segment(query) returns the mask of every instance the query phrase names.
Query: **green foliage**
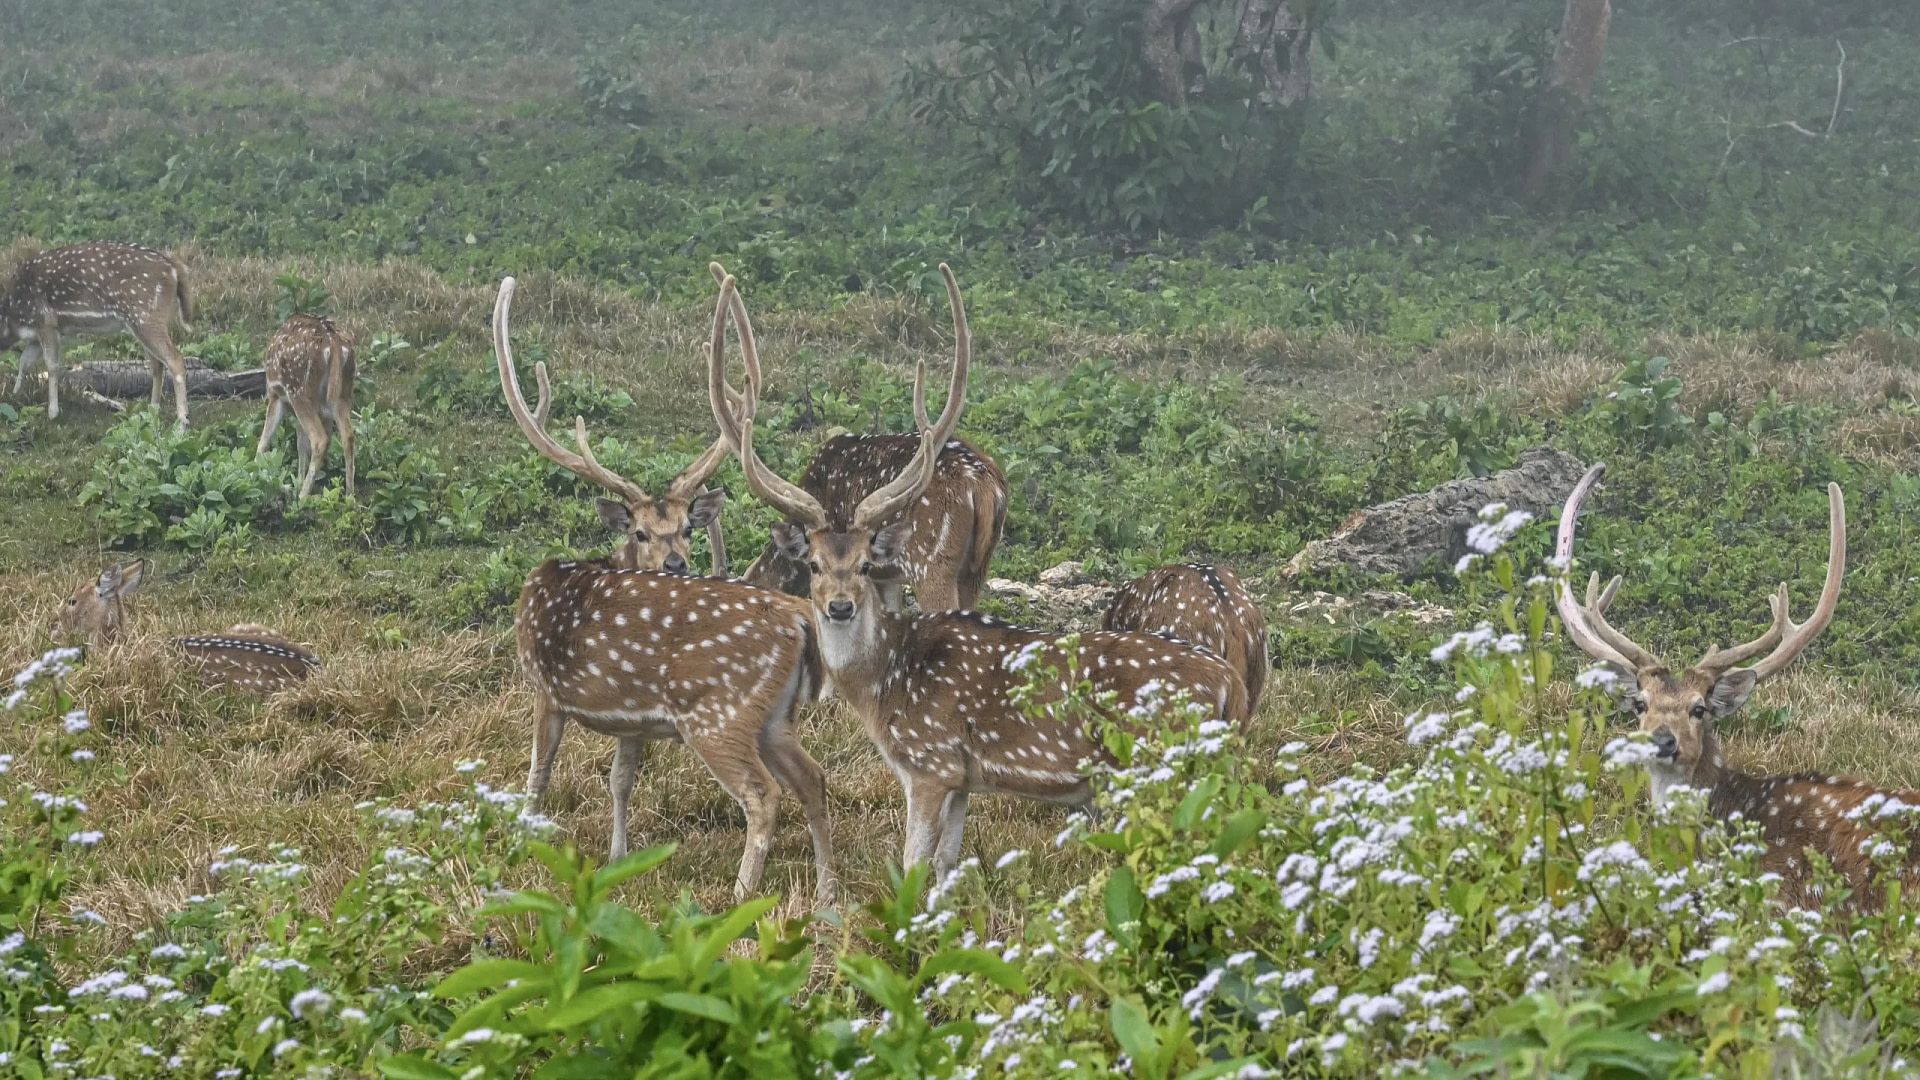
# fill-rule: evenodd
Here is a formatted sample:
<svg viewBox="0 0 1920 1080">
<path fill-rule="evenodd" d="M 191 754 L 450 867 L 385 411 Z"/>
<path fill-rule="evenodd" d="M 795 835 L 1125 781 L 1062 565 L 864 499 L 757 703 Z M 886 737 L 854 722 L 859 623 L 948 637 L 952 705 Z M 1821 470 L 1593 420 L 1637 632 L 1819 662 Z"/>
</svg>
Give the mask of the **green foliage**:
<svg viewBox="0 0 1920 1080">
<path fill-rule="evenodd" d="M 1619 444 L 1644 451 L 1675 446 L 1687 440 L 1692 432 L 1692 419 L 1678 405 L 1683 386 L 1679 379 L 1666 373 L 1671 361 L 1665 357 L 1636 356 L 1630 359 L 1618 379 L 1614 390 L 1592 404 L 1585 417 L 1587 421 L 1604 430 Z"/>
<path fill-rule="evenodd" d="M 1488 475 L 1512 466 L 1524 448 L 1538 442 L 1542 435 L 1537 426 L 1501 410 L 1497 404 L 1486 400 L 1464 401 L 1446 395 L 1418 403 L 1396 410 L 1380 440 L 1382 455 L 1373 477 L 1374 490 L 1382 495 L 1432 486 L 1447 480 Z"/>
<path fill-rule="evenodd" d="M 326 315 L 331 314 L 331 292 L 318 281 L 311 281 L 290 272 L 276 277 L 274 284 L 278 292 L 275 304 L 275 317 L 277 322 L 283 322 L 293 314 Z"/>
<path fill-rule="evenodd" d="M 491 362 L 481 365 L 462 364 L 436 354 L 425 363 L 414 389 L 417 402 L 429 412 L 446 415 L 505 417 L 508 413 L 497 365 Z M 607 386 L 591 374 L 574 374 L 554 384 L 550 418 L 566 425 L 576 415 L 591 420 L 615 419 L 633 406 L 633 398 L 626 391 Z M 537 393 L 533 367 L 550 359 L 546 345 L 537 343 L 515 343 L 515 366 L 524 393 Z"/>
<path fill-rule="evenodd" d="M 1032 202 L 1097 226 L 1119 224 L 1133 230 L 1235 224 L 1262 211 L 1289 157 L 1295 131 L 1285 110 L 1264 104 L 1258 60 L 1235 46 L 1239 27 L 1235 5 L 1203 3 L 1190 17 L 1204 63 L 1192 66 L 1204 85 L 1179 106 L 1163 100 L 1156 75 L 1143 61 L 1142 6 L 1125 0 L 1048 0 L 1039 6 L 1010 0 L 966 0 L 950 11 L 959 50 L 950 58 L 911 65 L 901 87 L 916 116 L 941 129 L 965 131 L 976 143 L 982 162 L 1008 169 L 1015 184 Z"/>
<path fill-rule="evenodd" d="M 205 551 L 228 529 L 276 520 L 284 505 L 283 483 L 289 470 L 277 450 L 256 456 L 252 421 L 218 425 L 183 433 L 176 431 L 172 418 L 152 409 L 137 409 L 107 431 L 90 480 L 80 491 L 79 504 L 92 507 L 96 521 L 109 542 L 170 540 Z"/>
<path fill-rule="evenodd" d="M 576 90 L 589 117 L 621 124 L 640 125 L 651 119 L 654 111 L 648 96 L 634 73 L 619 69 L 599 59 L 589 59 L 578 63 L 575 79 Z"/>
</svg>

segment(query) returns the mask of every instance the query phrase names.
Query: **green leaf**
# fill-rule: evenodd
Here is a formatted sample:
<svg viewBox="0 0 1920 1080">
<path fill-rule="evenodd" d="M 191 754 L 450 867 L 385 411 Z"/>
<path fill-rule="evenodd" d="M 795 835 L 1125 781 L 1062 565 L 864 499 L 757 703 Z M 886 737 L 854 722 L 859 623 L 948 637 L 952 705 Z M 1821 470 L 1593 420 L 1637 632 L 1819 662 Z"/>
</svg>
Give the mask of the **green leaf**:
<svg viewBox="0 0 1920 1080">
<path fill-rule="evenodd" d="M 1133 1060 L 1137 1070 L 1143 1071 L 1154 1063 L 1160 1048 L 1159 1036 L 1143 1006 L 1131 997 L 1115 997 L 1112 1003 L 1110 1017 L 1112 1030 L 1121 1047 Z"/>
<path fill-rule="evenodd" d="M 604 893 L 625 880 L 649 872 L 671 857 L 677 849 L 677 844 L 668 843 L 630 854 L 617 862 L 601 868 L 593 875 L 593 885 L 596 892 Z"/>
<path fill-rule="evenodd" d="M 1256 1059 L 1243 1057 L 1225 1061 L 1211 1062 L 1182 1074 L 1180 1080 L 1210 1080 L 1210 1078 L 1236 1073 Z"/>
<path fill-rule="evenodd" d="M 660 997 L 658 988 L 645 983 L 629 981 L 596 987 L 582 992 L 563 1004 L 530 1017 L 528 1023 L 542 1030 L 555 1031 L 568 1029 L 591 1022 L 611 1010 Z"/>
<path fill-rule="evenodd" d="M 692 972 L 696 978 L 703 978 L 706 969 L 723 955 L 728 947 L 778 903 L 778 896 L 758 898 L 740 905 L 725 915 L 717 927 L 701 941 L 695 951 Z"/>
<path fill-rule="evenodd" d="M 972 949 L 948 949 L 934 956 L 921 966 L 915 984 L 922 985 L 949 972 L 960 972 L 980 975 L 1006 991 L 1023 995 L 1029 993 L 1029 985 L 1026 979 L 1014 966 L 984 950 Z"/>
<path fill-rule="evenodd" d="M 700 1016 L 728 1025 L 736 1025 L 740 1022 L 736 1011 L 725 1000 L 709 995 L 676 991 L 664 994 L 657 1000 L 660 1006 L 682 1012 Z"/>
<path fill-rule="evenodd" d="M 1217 774 L 1209 774 L 1194 786 L 1176 809 L 1173 819 L 1173 826 L 1180 831 L 1190 830 L 1196 825 L 1206 805 L 1218 794 L 1223 782 L 1222 777 Z"/>
<path fill-rule="evenodd" d="M 1209 847 L 1209 852 L 1222 860 L 1227 858 L 1266 824 L 1267 816 L 1265 812 L 1254 809 L 1245 809 L 1230 815 L 1221 833 Z"/>
<path fill-rule="evenodd" d="M 456 1080 L 457 1074 L 450 1069 L 426 1058 L 423 1051 L 415 1051 L 405 1055 L 386 1058 L 377 1064 L 381 1074 L 391 1080 Z"/>
<path fill-rule="evenodd" d="M 505 900 L 483 906 L 476 914 L 484 917 L 529 914 L 549 915 L 558 918 L 564 918 L 569 914 L 566 906 L 549 894 L 536 891 L 527 891 L 516 894 Z"/>
<path fill-rule="evenodd" d="M 1123 865 L 1117 868 L 1104 890 L 1104 900 L 1109 932 L 1120 942 L 1131 950 L 1138 947 L 1138 935 L 1136 929 L 1124 929 L 1128 923 L 1138 924 L 1144 910 L 1145 898 L 1138 886 L 1131 868 Z"/>
<path fill-rule="evenodd" d="M 510 959 L 493 959 L 475 962 L 449 974 L 434 987 L 433 995 L 443 998 L 460 997 L 483 990 L 493 988 L 515 979 L 525 982 L 544 981 L 551 975 L 547 968 L 525 961 Z"/>
</svg>

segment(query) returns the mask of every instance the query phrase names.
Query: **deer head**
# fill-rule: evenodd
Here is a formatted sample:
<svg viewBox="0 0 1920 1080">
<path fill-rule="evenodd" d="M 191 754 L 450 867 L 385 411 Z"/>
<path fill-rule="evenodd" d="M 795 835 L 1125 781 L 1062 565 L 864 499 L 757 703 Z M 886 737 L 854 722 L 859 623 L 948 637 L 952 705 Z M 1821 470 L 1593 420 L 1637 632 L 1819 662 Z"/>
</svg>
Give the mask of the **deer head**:
<svg viewBox="0 0 1920 1080">
<path fill-rule="evenodd" d="M 788 558 L 806 564 L 810 572 L 810 595 L 825 646 L 831 649 L 848 641 L 848 634 L 863 640 L 872 636 L 885 603 L 873 578 L 876 572 L 896 570 L 911 529 L 911 518 L 905 514 L 933 479 L 940 451 L 951 435 L 964 405 L 971 339 L 958 286 L 947 264 L 940 264 L 955 324 L 955 361 L 946 406 L 935 424 L 924 424 L 926 367 L 919 365 L 913 399 L 923 424 L 919 449 L 901 473 L 861 501 L 846 522 L 835 522 L 816 498 L 770 471 L 752 450 L 753 417 L 761 376 L 752 326 L 732 278 L 726 275 L 722 288 L 740 336 L 747 377 L 746 404 L 738 423 L 720 407 L 732 390 L 726 386 L 723 355 L 725 327 L 716 311 L 709 394 L 719 423 L 736 446 L 750 490 L 785 517 L 773 527 L 773 544 Z"/>
<path fill-rule="evenodd" d="M 1610 668 L 1619 681 L 1618 692 L 1638 715 L 1640 728 L 1652 736 L 1659 759 L 1654 768 L 1657 799 L 1671 783 L 1710 788 L 1724 764 L 1713 724 L 1741 708 L 1759 683 L 1781 672 L 1825 629 L 1833 616 L 1844 571 L 1846 551 L 1844 500 L 1838 484 L 1829 484 L 1830 552 L 1824 587 L 1814 613 L 1799 625 L 1790 619 L 1787 585 L 1783 583 L 1770 600 L 1772 623 L 1766 633 L 1751 641 L 1725 650 L 1713 646 L 1699 662 L 1676 673 L 1653 653 L 1611 627 L 1604 616 L 1622 580 L 1617 576 L 1601 591 L 1597 573 L 1590 577 L 1584 605 L 1577 601 L 1567 581 L 1560 582 L 1556 604 L 1567 633 L 1586 654 Z M 1605 465 L 1597 462 L 1574 488 L 1564 508 L 1558 530 L 1557 555 L 1562 560 L 1570 559 L 1576 523 L 1583 502 L 1604 471 Z M 1756 656 L 1763 657 L 1750 667 L 1738 666 Z"/>
<path fill-rule="evenodd" d="M 68 597 L 55 614 L 51 629 L 52 637 L 57 641 L 71 640 L 96 645 L 107 645 L 118 638 L 124 626 L 126 600 L 137 590 L 143 578 L 146 563 L 143 559 L 103 569 L 96 579 L 82 584 Z"/>
<path fill-rule="evenodd" d="M 724 424 L 721 436 L 656 498 L 638 484 L 600 465 L 591 450 L 583 417 L 576 417 L 574 431 L 577 454 L 563 448 L 545 432 L 552 390 L 544 361 L 535 365 L 538 403 L 530 412 L 518 382 L 509 340 L 509 311 L 516 284 L 514 277 L 503 278 L 495 306 L 494 331 L 497 364 L 509 407 L 521 431 L 538 452 L 551 461 L 619 496 L 615 499 L 598 497 L 596 503 L 600 518 L 609 529 L 625 538 L 614 564 L 625 569 L 655 569 L 682 576 L 689 573 L 690 538 L 695 529 L 707 529 L 713 554 L 713 575 L 726 576 L 725 548 L 719 518 L 725 490 L 707 490 L 705 486 L 732 447 Z M 737 398 L 728 405 L 738 407 Z"/>
</svg>

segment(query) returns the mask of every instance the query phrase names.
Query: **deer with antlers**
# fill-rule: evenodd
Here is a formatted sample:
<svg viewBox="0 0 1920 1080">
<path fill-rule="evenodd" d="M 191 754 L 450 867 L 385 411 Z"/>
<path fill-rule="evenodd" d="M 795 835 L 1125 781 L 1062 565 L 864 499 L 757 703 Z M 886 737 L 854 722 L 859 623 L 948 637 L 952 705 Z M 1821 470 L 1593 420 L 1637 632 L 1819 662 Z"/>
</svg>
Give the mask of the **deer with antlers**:
<svg viewBox="0 0 1920 1080">
<path fill-rule="evenodd" d="M 9 290 L 0 297 L 0 352 L 20 344 L 22 348 L 13 394 L 21 394 L 26 377 L 37 363 L 48 377 L 48 418 L 59 416 L 60 347 L 66 337 L 131 333 L 148 358 L 152 376 L 151 403 L 157 410 L 162 402 L 163 366 L 173 379 L 178 426 L 184 429 L 188 422 L 185 360 L 171 339 L 170 325 L 176 316 L 184 329 L 193 319 L 193 304 L 185 266 L 167 253 L 132 244 L 96 241 L 42 251 L 19 266 Z"/>
<path fill-rule="evenodd" d="M 256 453 L 266 453 L 289 405 L 294 413 L 297 430 L 298 470 L 303 479 L 297 498 L 308 498 L 323 467 L 330 443 L 329 424 L 339 433 L 344 459 L 344 487 L 349 499 L 355 491 L 355 448 L 351 417 L 356 373 L 353 338 L 330 317 L 300 313 L 292 315 L 276 332 L 269 343 L 265 363 L 266 393 L 266 417 Z"/>
<path fill-rule="evenodd" d="M 316 654 L 266 627 L 251 623 L 237 625 L 219 634 L 176 637 L 168 642 L 197 669 L 206 685 L 266 695 L 302 681 L 321 665 Z M 96 578 L 80 584 L 57 610 L 50 632 L 56 641 L 75 641 L 95 647 L 110 646 L 122 637 L 127 621 L 127 603 L 144 580 L 145 559 L 106 568 Z"/>
<path fill-rule="evenodd" d="M 576 420 L 577 457 L 555 446 L 542 430 L 550 393 L 544 364 L 537 369 L 541 407 L 529 415 L 513 377 L 508 318 L 515 281 L 503 279 L 494 314 L 494 338 L 501 374 L 522 429 L 549 458 L 629 499 L 623 510 L 651 530 L 643 538 L 630 531 L 620 555 L 598 560 L 549 560 L 529 574 L 516 609 L 515 632 L 520 663 L 534 685 L 536 708 L 528 791 L 537 802 L 549 784 L 556 753 L 568 720 L 618 740 L 608 784 L 613 804 L 612 859 L 627 852 L 629 797 L 649 743 L 667 739 L 685 743 L 746 812 L 747 838 L 735 885 L 736 899 L 757 890 L 772 842 L 781 787 L 793 791 L 804 804 L 816 861 L 816 897 L 831 903 L 837 890 L 824 772 L 797 739 L 797 711 L 819 691 L 819 661 L 804 601 L 724 579 L 685 577 L 686 534 L 653 525 L 674 513 L 686 520 L 690 498 L 729 449 L 725 440 L 686 473 L 657 505 L 635 485 L 600 467 L 593 457 L 582 421 Z M 724 288 L 716 312 L 713 364 L 721 364 L 729 296 Z M 736 404 L 718 396 L 713 404 L 716 415 L 726 415 Z"/>
<path fill-rule="evenodd" d="M 1267 630 L 1264 615 L 1246 591 L 1236 573 L 1230 567 L 1195 563 L 1160 566 L 1119 589 L 1103 616 L 1102 629 L 1112 631 L 1143 631 L 1165 634 L 1203 647 L 1225 659 L 1241 676 L 1248 700 L 1249 720 L 1258 707 L 1270 669 Z"/>
<path fill-rule="evenodd" d="M 1773 623 L 1759 638 L 1727 649 L 1712 647 L 1698 663 L 1677 673 L 1658 657 L 1611 626 L 1605 617 L 1622 579 L 1616 576 L 1602 591 L 1597 573 L 1590 577 L 1583 605 L 1563 579 L 1557 591 L 1557 610 L 1570 639 L 1585 653 L 1614 673 L 1617 691 L 1638 715 L 1640 730 L 1651 734 L 1656 758 L 1650 765 L 1653 801 L 1663 805 L 1674 788 L 1683 786 L 1708 792 L 1708 810 L 1718 818 L 1758 822 L 1768 849 L 1761 866 L 1783 878 L 1782 900 L 1800 907 L 1816 902 L 1808 884 L 1808 853 L 1819 852 L 1850 886 L 1855 906 L 1871 908 L 1877 903 L 1872 896 L 1874 820 L 1900 808 L 1920 809 L 1920 791 L 1887 791 L 1853 779 L 1815 774 L 1763 777 L 1749 775 L 1727 765 L 1714 724 L 1742 707 L 1758 684 L 1782 672 L 1830 623 L 1839 596 L 1846 560 L 1846 508 L 1838 484 L 1829 484 L 1830 550 L 1824 586 L 1814 612 L 1801 624 L 1791 620 L 1787 585 L 1769 598 Z M 1556 553 L 1562 562 L 1571 558 L 1576 523 L 1584 501 L 1605 470 L 1604 464 L 1594 464 L 1570 493 L 1559 523 Z M 1904 878 L 1920 871 L 1920 835 L 1905 857 Z"/>
<path fill-rule="evenodd" d="M 941 445 L 932 478 L 909 511 L 915 525 L 896 563 L 874 570 L 888 610 L 903 610 L 905 588 L 910 585 L 923 612 L 970 608 L 977 600 L 1004 528 L 1009 493 L 1003 471 L 990 456 L 962 439 L 948 437 Z M 840 528 L 849 527 L 855 509 L 888 478 L 901 475 L 919 451 L 923 435 L 917 434 L 840 434 L 828 440 L 813 457 L 798 487 L 825 509 L 830 521 Z M 808 559 L 772 541 L 742 576 L 747 583 L 806 597 L 810 590 Z M 933 428 L 926 409 L 925 363 L 919 365 L 912 405 L 921 434 Z M 963 387 L 970 343 L 957 337 L 954 387 Z M 760 377 L 756 358 L 745 376 L 751 392 L 757 395 Z M 720 281 L 727 275 L 717 262 L 709 270 Z M 955 409 L 951 392 L 948 409 Z M 955 333 L 965 335 L 964 324 Z"/>
<path fill-rule="evenodd" d="M 771 473 L 752 448 L 756 382 L 749 377 L 743 408 L 729 414 L 722 366 L 712 365 L 714 415 L 736 447 L 750 490 L 786 518 L 774 526 L 776 545 L 809 565 L 809 604 L 823 667 L 834 693 L 849 702 L 908 796 L 905 865 L 928 860 L 943 874 L 958 863 L 968 799 L 975 794 L 1006 794 L 1088 808 L 1092 794 L 1081 761 L 1102 756 L 1098 738 L 1061 704 L 1066 686 L 1023 709 L 1014 696 L 1028 680 L 1023 671 L 1035 661 L 1082 674 L 1097 691 L 1118 697 L 1116 719 L 1131 721 L 1132 710 L 1182 690 L 1229 722 L 1243 723 L 1248 708 L 1239 676 L 1218 656 L 1169 638 L 1134 632 L 1096 632 L 1081 636 L 1077 656 L 1066 657 L 1059 635 L 1021 629 L 971 611 L 940 611 L 909 616 L 888 607 L 882 572 L 899 564 L 920 518 L 910 511 L 935 476 L 939 449 L 946 445 L 964 402 L 968 334 L 959 291 L 949 268 L 941 265 L 956 326 L 956 372 L 941 419 L 922 433 L 919 448 L 904 468 L 864 497 L 841 522 L 809 493 Z M 724 284 L 749 372 L 757 368 L 756 343 L 744 304 L 727 277 Z"/>
<path fill-rule="evenodd" d="M 543 457 L 620 498 L 595 498 L 601 522 L 625 541 L 613 557 L 615 565 L 623 569 L 658 570 L 680 575 L 689 574 L 690 539 L 696 529 L 706 529 L 711 549 L 713 577 L 727 576 L 725 545 L 719 518 L 726 492 L 705 487 L 731 450 L 724 434 L 669 484 L 658 500 L 636 483 L 600 464 L 591 450 L 583 417 L 576 417 L 574 431 L 577 454 L 559 445 L 545 430 L 551 403 L 551 385 L 544 360 L 536 364 L 537 405 L 528 410 L 503 328 L 514 289 L 513 278 L 504 279 L 496 311 L 496 360 L 509 409 L 522 433 Z"/>
</svg>

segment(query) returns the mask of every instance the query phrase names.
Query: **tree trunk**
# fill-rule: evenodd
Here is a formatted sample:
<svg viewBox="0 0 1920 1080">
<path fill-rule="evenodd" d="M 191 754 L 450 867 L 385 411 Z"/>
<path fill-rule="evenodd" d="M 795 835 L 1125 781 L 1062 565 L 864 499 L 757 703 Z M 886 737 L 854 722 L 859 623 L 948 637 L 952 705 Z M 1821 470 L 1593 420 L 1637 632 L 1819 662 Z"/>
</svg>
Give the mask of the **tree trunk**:
<svg viewBox="0 0 1920 1080">
<path fill-rule="evenodd" d="M 1548 79 L 1542 89 L 1523 192 L 1529 200 L 1541 195 L 1550 176 L 1564 164 L 1568 149 L 1568 129 L 1573 105 L 1587 101 L 1596 80 L 1607 39 L 1611 15 L 1610 0 L 1567 0 L 1560 38 L 1554 54 Z"/>
<path fill-rule="evenodd" d="M 151 376 L 147 364 L 138 361 L 90 363 L 61 372 L 62 387 L 90 391 L 104 397 L 124 400 L 145 398 L 150 394 Z M 193 366 L 190 361 L 185 373 L 189 398 L 260 398 L 265 394 L 265 374 L 263 369 L 237 372 L 223 372 L 202 366 Z M 163 372 L 163 390 L 171 394 L 171 375 Z"/>
<path fill-rule="evenodd" d="M 1201 0 L 1147 0 L 1142 18 L 1144 61 L 1158 77 L 1161 102 L 1171 109 L 1183 106 L 1186 100 L 1185 63 L 1179 41 L 1193 10 Z"/>
<path fill-rule="evenodd" d="M 1241 15 L 1238 47 L 1250 51 L 1257 57 L 1265 84 L 1260 97 L 1265 104 L 1289 107 L 1303 103 L 1310 96 L 1313 29 L 1305 17 L 1293 13 L 1291 0 L 1246 0 Z M 1283 51 L 1285 56 L 1285 66 L 1280 62 Z"/>
</svg>

